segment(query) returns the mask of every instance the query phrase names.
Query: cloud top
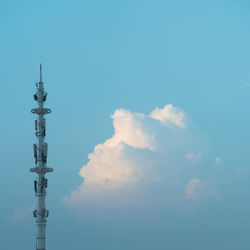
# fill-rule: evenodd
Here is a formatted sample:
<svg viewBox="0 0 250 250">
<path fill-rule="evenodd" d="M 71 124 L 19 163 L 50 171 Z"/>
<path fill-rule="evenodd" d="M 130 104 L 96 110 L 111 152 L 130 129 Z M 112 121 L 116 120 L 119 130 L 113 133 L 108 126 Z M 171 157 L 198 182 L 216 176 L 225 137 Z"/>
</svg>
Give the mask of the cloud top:
<svg viewBox="0 0 250 250">
<path fill-rule="evenodd" d="M 171 127 L 176 126 L 181 128 L 185 128 L 186 127 L 185 120 L 185 112 L 181 110 L 177 107 L 175 107 L 171 104 L 169 104 L 162 108 L 162 109 L 158 107 L 151 112 L 150 115 L 151 118 L 161 121 L 164 125 Z"/>
<path fill-rule="evenodd" d="M 144 125 L 146 117 L 143 113 L 133 113 L 124 109 L 120 109 L 115 111 L 113 115 L 111 116 L 113 120 L 113 124 L 115 131 L 114 135 L 104 143 L 105 146 L 110 147 L 115 147 L 121 143 L 124 143 L 132 147 L 143 149 L 146 148 L 153 150 L 153 139 L 154 141 L 153 135 L 148 134 Z"/>
</svg>

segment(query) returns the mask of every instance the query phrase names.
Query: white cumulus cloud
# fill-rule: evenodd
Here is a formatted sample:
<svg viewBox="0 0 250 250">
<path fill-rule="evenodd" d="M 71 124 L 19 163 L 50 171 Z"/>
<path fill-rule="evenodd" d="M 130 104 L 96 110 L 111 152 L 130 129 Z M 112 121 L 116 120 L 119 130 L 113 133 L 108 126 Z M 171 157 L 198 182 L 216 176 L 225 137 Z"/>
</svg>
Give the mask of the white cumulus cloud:
<svg viewBox="0 0 250 250">
<path fill-rule="evenodd" d="M 186 178 L 191 178 L 192 165 L 186 169 L 186 162 L 183 156 L 188 152 L 196 152 L 203 147 L 204 142 L 199 133 L 194 133 L 192 129 L 189 131 L 187 122 L 185 120 L 186 115 L 184 111 L 170 104 L 161 109 L 159 108 L 154 109 L 149 115 L 141 113 L 134 113 L 125 109 L 117 109 L 112 116 L 114 129 L 114 133 L 112 137 L 107 139 L 104 143 L 96 145 L 93 152 L 88 155 L 88 162 L 80 170 L 79 174 L 83 179 L 82 184 L 67 196 L 63 198 L 63 201 L 70 206 L 78 206 L 82 204 L 90 203 L 106 197 L 110 204 L 116 200 L 123 201 L 125 196 L 129 201 L 129 197 L 137 195 L 136 201 L 143 199 L 147 200 L 146 196 L 156 197 L 161 196 L 164 203 L 168 199 L 176 199 L 176 197 L 195 197 L 198 184 L 196 179 L 191 182 L 186 188 Z M 198 159 L 202 157 L 201 153 L 196 154 L 190 153 L 185 156 L 191 160 Z"/>
<path fill-rule="evenodd" d="M 144 125 L 146 117 L 143 113 L 133 113 L 127 110 L 123 109 L 119 109 L 112 115 L 115 132 L 112 138 L 108 139 L 104 144 L 105 146 L 110 147 L 115 147 L 120 143 L 124 143 L 132 147 L 139 148 L 143 149 L 146 148 L 153 150 L 153 142 L 154 140 L 153 135 L 148 134 Z"/>
<path fill-rule="evenodd" d="M 176 126 L 181 128 L 185 128 L 186 127 L 185 120 L 185 112 L 176 107 L 175 108 L 172 104 L 168 104 L 163 108 L 162 109 L 158 107 L 154 110 L 151 112 L 150 117 L 151 117 L 160 121 L 167 126 Z"/>
</svg>

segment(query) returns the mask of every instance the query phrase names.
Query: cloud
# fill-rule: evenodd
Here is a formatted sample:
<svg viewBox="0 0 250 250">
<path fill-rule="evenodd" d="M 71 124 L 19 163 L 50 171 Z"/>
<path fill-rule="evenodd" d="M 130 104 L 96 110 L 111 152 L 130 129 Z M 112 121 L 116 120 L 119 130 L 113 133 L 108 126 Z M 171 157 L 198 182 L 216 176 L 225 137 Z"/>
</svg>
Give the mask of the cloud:
<svg viewBox="0 0 250 250">
<path fill-rule="evenodd" d="M 127 110 L 123 109 L 115 110 L 115 113 L 111 116 L 113 119 L 113 123 L 115 131 L 114 136 L 106 141 L 104 145 L 108 147 L 114 147 L 120 144 L 120 143 L 124 143 L 132 147 L 139 148 L 143 149 L 146 148 L 153 150 L 153 139 L 154 141 L 153 135 L 148 134 L 144 125 L 146 117 L 143 113 L 133 113 Z"/>
<path fill-rule="evenodd" d="M 64 201 L 74 204 L 80 202 L 83 196 L 88 196 L 92 194 L 108 192 L 106 190 L 114 190 L 129 184 L 135 183 L 140 173 L 140 168 L 138 167 L 134 158 L 129 157 L 129 151 L 132 149 L 137 149 L 154 151 L 154 145 L 155 143 L 154 134 L 149 132 L 146 125 L 148 117 L 141 113 L 133 113 L 124 109 L 120 109 L 115 111 L 111 118 L 113 119 L 114 135 L 103 143 L 95 146 L 94 151 L 88 155 L 88 163 L 80 170 L 79 174 L 84 180 L 81 186 L 76 190 L 71 193 L 70 197 L 65 197 Z"/>
<path fill-rule="evenodd" d="M 194 179 L 191 179 L 185 188 L 186 198 L 189 199 L 198 199 L 200 196 L 199 192 L 200 192 L 201 180 L 197 178 L 192 178 Z"/>
<path fill-rule="evenodd" d="M 168 205 L 170 200 L 183 199 L 184 201 L 188 190 L 190 196 L 195 196 L 195 188 L 193 192 L 188 187 L 184 190 L 186 183 L 186 179 L 191 177 L 196 168 L 186 167 L 187 163 L 186 160 L 195 161 L 202 157 L 202 153 L 185 153 L 190 152 L 205 151 L 207 146 L 203 136 L 186 121 L 187 114 L 182 110 L 169 104 L 161 109 L 157 107 L 149 115 L 141 113 L 135 113 L 125 109 L 117 109 L 111 117 L 113 120 L 114 132 L 113 136 L 101 144 L 96 145 L 93 152 L 88 155 L 88 162 L 80 169 L 79 174 L 83 179 L 82 184 L 67 196 L 63 198 L 63 202 L 70 206 L 77 207 L 99 203 L 100 204 L 95 206 L 105 205 L 110 206 L 126 202 L 126 206 L 132 202 L 143 204 L 157 198 Z M 186 154 L 186 159 L 182 157 Z"/>
<path fill-rule="evenodd" d="M 15 223 L 22 222 L 32 217 L 32 213 L 35 208 L 35 206 L 32 206 L 34 207 L 23 209 L 18 209 L 14 210 L 13 214 L 7 218 L 7 221 L 11 223 Z"/>
<path fill-rule="evenodd" d="M 161 109 L 158 107 L 150 113 L 150 117 L 152 118 L 160 121 L 167 126 L 172 127 L 172 126 L 176 126 L 181 128 L 185 128 L 186 127 L 185 120 L 185 112 L 176 107 L 175 108 L 172 104 L 168 104 L 162 109 Z"/>
<path fill-rule="evenodd" d="M 200 159 L 202 158 L 202 154 L 200 153 L 195 154 L 191 152 L 190 152 L 186 154 L 185 157 L 186 159 L 192 162 L 196 162 L 195 163 Z"/>
</svg>

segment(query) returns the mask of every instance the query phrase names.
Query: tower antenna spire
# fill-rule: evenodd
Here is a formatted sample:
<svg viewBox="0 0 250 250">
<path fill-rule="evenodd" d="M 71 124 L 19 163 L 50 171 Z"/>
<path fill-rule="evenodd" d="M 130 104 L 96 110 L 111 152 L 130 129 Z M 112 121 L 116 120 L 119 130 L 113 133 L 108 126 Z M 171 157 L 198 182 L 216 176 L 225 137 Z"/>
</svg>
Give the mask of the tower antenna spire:
<svg viewBox="0 0 250 250">
<path fill-rule="evenodd" d="M 42 64 L 40 62 L 40 82 L 42 82 Z"/>
<path fill-rule="evenodd" d="M 51 110 L 43 107 L 47 97 L 47 94 L 44 90 L 42 79 L 42 64 L 40 64 L 40 81 L 37 85 L 37 91 L 34 95 L 34 99 L 37 103 L 38 107 L 31 110 L 32 113 L 37 115 L 37 118 L 35 122 L 35 134 L 37 138 L 37 143 L 33 145 L 34 156 L 35 160 L 35 167 L 31 168 L 30 171 L 37 174 L 37 178 L 34 182 L 34 188 L 35 194 L 37 198 L 37 204 L 36 208 L 33 212 L 33 215 L 36 219 L 36 250 L 46 250 L 46 231 L 45 233 L 47 219 L 49 212 L 46 208 L 46 192 L 48 181 L 45 177 L 45 174 L 54 170 L 51 168 L 47 167 L 47 163 L 48 145 L 45 141 L 46 131 L 46 121 L 44 117 L 47 114 L 51 113 Z"/>
</svg>

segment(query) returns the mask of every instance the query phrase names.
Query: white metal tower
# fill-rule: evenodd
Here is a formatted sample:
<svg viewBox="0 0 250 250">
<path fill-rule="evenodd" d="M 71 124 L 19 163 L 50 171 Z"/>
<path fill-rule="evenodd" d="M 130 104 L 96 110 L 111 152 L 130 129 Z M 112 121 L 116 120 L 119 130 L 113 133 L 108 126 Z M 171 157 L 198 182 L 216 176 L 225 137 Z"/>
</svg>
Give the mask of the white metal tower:
<svg viewBox="0 0 250 250">
<path fill-rule="evenodd" d="M 34 95 L 34 99 L 38 104 L 38 108 L 32 109 L 31 112 L 39 116 L 35 122 L 35 134 L 38 138 L 38 142 L 33 145 L 34 154 L 35 162 L 35 167 L 30 169 L 31 172 L 37 173 L 38 176 L 34 182 L 34 186 L 35 194 L 37 198 L 37 203 L 36 208 L 33 212 L 33 214 L 36 219 L 36 225 L 37 229 L 36 234 L 36 250 L 46 250 L 46 244 L 45 246 L 46 236 L 45 230 L 46 228 L 46 219 L 49 213 L 46 209 L 46 205 L 45 201 L 46 195 L 46 190 L 48 182 L 46 178 L 45 179 L 45 174 L 54 170 L 47 167 L 47 159 L 48 145 L 45 141 L 46 131 L 46 123 L 44 115 L 51 113 L 51 110 L 43 107 L 43 105 L 47 98 L 47 94 L 44 90 L 42 78 L 42 66 L 40 63 L 40 79 L 39 83 L 36 83 L 37 91 Z"/>
</svg>

